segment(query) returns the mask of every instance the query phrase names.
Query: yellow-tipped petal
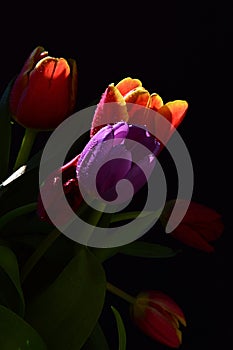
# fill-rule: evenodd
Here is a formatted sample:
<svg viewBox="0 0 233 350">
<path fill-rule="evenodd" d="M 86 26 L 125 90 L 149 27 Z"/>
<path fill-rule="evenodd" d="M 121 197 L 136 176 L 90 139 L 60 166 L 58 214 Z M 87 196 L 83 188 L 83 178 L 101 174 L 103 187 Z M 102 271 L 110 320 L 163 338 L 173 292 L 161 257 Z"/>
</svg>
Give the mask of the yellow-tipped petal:
<svg viewBox="0 0 233 350">
<path fill-rule="evenodd" d="M 115 84 L 110 84 L 107 88 L 103 94 L 99 103 L 96 108 L 91 127 L 90 135 L 91 137 L 100 129 L 104 126 L 108 124 L 115 123 L 121 121 L 127 122 L 129 118 L 125 101 L 118 89 L 113 85 Z"/>
<path fill-rule="evenodd" d="M 174 100 L 176 101 L 169 102 L 162 106 L 158 111 L 161 115 L 163 115 L 166 119 L 170 121 L 174 128 L 177 128 L 184 118 L 188 108 L 188 104 L 187 101 L 183 100 Z"/>
<path fill-rule="evenodd" d="M 151 93 L 150 99 L 148 104 L 148 108 L 150 108 L 156 111 L 158 111 L 163 105 L 163 101 L 162 99 L 158 94 L 154 93 L 152 95 Z"/>
<path fill-rule="evenodd" d="M 176 333 L 179 340 L 180 345 L 182 342 L 182 333 L 177 327 L 176 329 Z"/>
<path fill-rule="evenodd" d="M 142 84 L 140 80 L 138 79 L 133 79 L 130 77 L 129 77 L 122 79 L 116 86 L 117 90 L 118 89 L 122 96 L 124 96 L 130 91 L 138 87 L 142 86 Z"/>
<path fill-rule="evenodd" d="M 146 107 L 148 103 L 149 97 L 150 99 L 150 94 L 147 90 L 142 87 L 135 88 L 137 89 L 132 90 L 124 96 L 124 99 L 126 103 L 132 103 L 144 106 Z"/>
</svg>

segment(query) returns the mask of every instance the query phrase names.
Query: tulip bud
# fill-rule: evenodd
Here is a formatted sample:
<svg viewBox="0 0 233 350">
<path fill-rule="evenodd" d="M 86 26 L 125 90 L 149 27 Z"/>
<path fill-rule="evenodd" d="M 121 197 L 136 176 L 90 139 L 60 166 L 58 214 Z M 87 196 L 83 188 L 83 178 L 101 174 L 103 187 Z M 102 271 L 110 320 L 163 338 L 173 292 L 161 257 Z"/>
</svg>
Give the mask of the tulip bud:
<svg viewBox="0 0 233 350">
<path fill-rule="evenodd" d="M 224 227 L 222 220 L 221 215 L 214 210 L 203 205 L 192 201 L 189 205 L 188 209 L 183 219 L 179 225 L 169 234 L 174 238 L 184 244 L 203 251 L 208 252 L 213 252 L 214 248 L 209 242 L 215 241 L 217 239 L 222 235 Z M 166 203 L 165 207 L 161 216 L 161 222 L 165 227 L 173 208 L 175 201 L 171 200 Z M 185 200 L 178 199 L 177 202 L 181 211 L 183 210 L 183 205 L 185 204 Z"/>
<path fill-rule="evenodd" d="M 155 340 L 161 343 L 173 348 L 177 348 L 181 345 L 182 339 L 182 334 L 179 328 L 180 323 L 184 326 L 186 326 L 185 318 L 182 310 L 170 297 L 163 293 L 159 291 L 146 291 L 138 294 L 134 302 L 131 306 L 131 315 L 132 319 L 135 324 L 141 331 Z"/>
<path fill-rule="evenodd" d="M 33 51 L 25 63 L 21 71 L 15 80 L 10 95 L 10 110 L 14 119 L 25 128 L 40 130 L 53 130 L 67 117 L 74 111 L 76 101 L 77 89 L 77 68 L 75 60 L 72 59 L 56 58 L 49 56 L 42 46 L 38 46 Z"/>
</svg>

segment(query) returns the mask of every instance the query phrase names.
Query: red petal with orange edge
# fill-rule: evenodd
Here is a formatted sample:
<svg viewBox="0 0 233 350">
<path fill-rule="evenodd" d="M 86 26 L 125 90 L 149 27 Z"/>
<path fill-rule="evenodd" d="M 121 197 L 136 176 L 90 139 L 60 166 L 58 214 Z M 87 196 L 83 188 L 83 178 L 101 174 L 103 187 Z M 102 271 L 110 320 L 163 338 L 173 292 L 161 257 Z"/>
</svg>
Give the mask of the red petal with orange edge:
<svg viewBox="0 0 233 350">
<path fill-rule="evenodd" d="M 108 87 L 103 94 L 99 103 L 95 111 L 91 127 L 90 135 L 91 137 L 106 124 L 113 123 L 120 121 L 128 121 L 128 114 L 126 104 L 122 96 L 116 87 L 112 84 L 108 86 Z"/>
<path fill-rule="evenodd" d="M 182 310 L 179 306 L 171 297 L 167 295 L 162 292 L 158 291 L 149 291 L 148 295 L 149 297 L 150 305 L 154 305 L 155 308 L 158 305 L 163 309 L 167 311 L 168 313 L 172 314 L 177 317 L 178 320 L 185 326 L 186 326 L 186 322 L 184 314 Z"/>
<path fill-rule="evenodd" d="M 136 320 L 136 323 L 143 332 L 157 341 L 168 346 L 176 348 L 180 346 L 180 339 L 177 335 L 176 329 L 170 319 L 170 318 L 167 319 L 165 315 L 153 308 L 147 308 L 144 318 Z"/>
<path fill-rule="evenodd" d="M 29 78 L 29 83 L 22 96 L 17 111 L 17 121 L 24 126 L 40 130 L 51 130 L 58 126 L 68 115 L 70 101 L 69 88 L 69 82 L 68 75 L 70 71 L 68 64 L 64 59 L 58 59 L 47 57 L 45 59 L 41 60 L 31 72 Z"/>
<path fill-rule="evenodd" d="M 48 79 L 51 80 L 63 77 L 62 78 L 64 81 L 68 76 L 70 73 L 70 68 L 67 61 L 65 59 L 61 58 L 59 59 L 48 56 L 38 62 L 35 68 L 38 72 L 42 74 L 44 79 Z"/>
<path fill-rule="evenodd" d="M 130 77 L 129 77 L 122 79 L 116 86 L 116 87 L 122 95 L 123 96 L 124 96 L 130 91 L 138 87 L 142 86 L 142 84 L 140 80 L 138 79 L 133 79 Z"/>
</svg>

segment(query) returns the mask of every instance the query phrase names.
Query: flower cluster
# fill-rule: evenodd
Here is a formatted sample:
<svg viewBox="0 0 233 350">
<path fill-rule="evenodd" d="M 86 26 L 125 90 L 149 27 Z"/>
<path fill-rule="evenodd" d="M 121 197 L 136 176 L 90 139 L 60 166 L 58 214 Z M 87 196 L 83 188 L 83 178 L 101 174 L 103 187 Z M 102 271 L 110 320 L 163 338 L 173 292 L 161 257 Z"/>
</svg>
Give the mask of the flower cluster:
<svg viewBox="0 0 233 350">
<path fill-rule="evenodd" d="M 138 211 L 107 215 L 101 212 L 96 215 L 86 203 L 86 195 L 94 201 L 100 197 L 107 203 L 121 204 L 129 200 L 128 184 L 132 185 L 134 195 L 144 188 L 149 178 L 153 176 L 160 153 L 187 114 L 189 104 L 184 100 L 176 100 L 164 103 L 159 94 L 149 92 L 138 79 L 127 76 L 115 84 L 108 84 L 97 105 L 92 119 L 88 141 L 81 145 L 81 152 L 77 151 L 74 156 L 61 167 L 52 171 L 42 184 L 37 184 L 41 156 L 31 154 L 32 146 L 36 135 L 42 132 L 53 131 L 76 111 L 77 87 L 78 78 L 76 61 L 72 59 L 54 58 L 39 45 L 32 52 L 19 73 L 8 86 L 0 104 L 0 117 L 1 147 L 4 156 L 1 160 L 1 175 L 0 200 L 2 204 L 0 223 L 0 269 L 5 272 L 0 299 L 0 332 L 3 323 L 6 331 L 0 338 L 1 348 L 10 342 L 16 349 L 31 345 L 39 349 L 64 349 L 69 341 L 74 349 L 80 349 L 97 335 L 101 328 L 98 322 L 104 304 L 105 290 L 109 291 L 130 303 L 130 316 L 133 322 L 144 334 L 169 347 L 178 348 L 182 342 L 182 327 L 186 326 L 186 317 L 180 306 L 162 290 L 144 290 L 133 297 L 106 281 L 103 262 L 117 253 L 123 252 L 132 256 L 146 256 L 145 249 L 154 257 L 167 257 L 168 247 L 141 240 L 131 242 L 124 247 L 115 245 L 103 248 L 88 247 L 74 241 L 65 239 L 49 215 L 51 209 L 62 228 L 73 224 L 71 218 L 63 209 L 66 202 L 76 215 L 83 214 L 87 222 L 96 228 L 104 221 L 108 228 L 117 223 L 134 219 L 139 215 Z M 169 237 L 173 254 L 172 245 L 173 239 L 185 249 L 186 244 L 191 248 L 214 253 L 214 248 L 210 243 L 220 238 L 224 228 L 221 215 L 214 210 L 191 200 L 185 214 Z M 12 128 L 15 122 L 25 130 L 25 135 L 12 170 L 9 161 Z M 162 226 L 166 226 L 175 204 L 181 212 L 186 199 L 167 200 L 159 218 Z M 114 308 L 122 349 L 125 349 L 125 330 L 119 312 Z M 118 196 L 117 186 L 123 179 L 127 184 Z M 35 266 L 40 266 L 41 276 L 33 275 Z M 47 257 L 51 263 L 51 270 L 45 263 Z M 64 252 L 59 256 L 59 241 Z"/>
</svg>

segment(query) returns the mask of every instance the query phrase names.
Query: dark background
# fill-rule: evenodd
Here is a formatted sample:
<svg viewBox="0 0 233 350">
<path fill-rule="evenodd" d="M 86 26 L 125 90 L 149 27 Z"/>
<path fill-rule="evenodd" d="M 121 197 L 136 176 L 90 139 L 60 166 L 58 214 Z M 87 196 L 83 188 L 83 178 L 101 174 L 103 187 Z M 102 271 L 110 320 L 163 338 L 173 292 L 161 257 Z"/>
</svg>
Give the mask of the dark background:
<svg viewBox="0 0 233 350">
<path fill-rule="evenodd" d="M 50 5 L 39 2 L 28 7 L 21 3 L 4 9 L 1 24 L 0 91 L 2 93 L 8 82 L 18 73 L 27 57 L 36 46 L 41 45 L 47 50 L 51 56 L 76 59 L 78 67 L 78 94 L 77 109 L 84 108 L 91 102 L 99 98 L 109 83 L 116 83 L 123 78 L 129 76 L 140 79 L 147 90 L 160 94 L 165 102 L 183 98 L 189 102 L 189 111 L 179 130 L 189 150 L 193 163 L 195 178 L 193 199 L 216 210 L 222 215 L 225 225 L 224 235 L 215 243 L 216 251 L 211 255 L 188 248 L 180 255 L 172 260 L 147 260 L 139 258 L 114 258 L 106 264 L 106 272 L 109 280 L 129 292 L 136 293 L 143 289 L 160 289 L 174 298 L 184 311 L 187 319 L 188 326 L 183 332 L 183 344 L 180 349 L 229 349 L 232 345 L 232 272 L 230 267 L 232 262 L 231 233 L 232 235 L 230 164 L 232 159 L 230 139 L 232 113 L 231 102 L 231 47 L 232 39 L 231 12 L 223 4 L 186 2 L 186 5 L 172 1 L 128 3 L 84 4 L 67 2 Z M 115 305 L 124 317 L 128 339 L 128 349 L 167 349 L 142 335 L 133 325 L 129 319 L 127 305 L 116 297 L 108 294 L 102 320 L 104 329 L 108 332 L 109 343 L 116 344 L 116 331 L 114 319 L 108 305 Z M 19 126 L 15 132 L 15 149 L 22 136 L 22 130 Z M 47 135 L 41 135 L 34 148 L 40 147 Z"/>
</svg>

